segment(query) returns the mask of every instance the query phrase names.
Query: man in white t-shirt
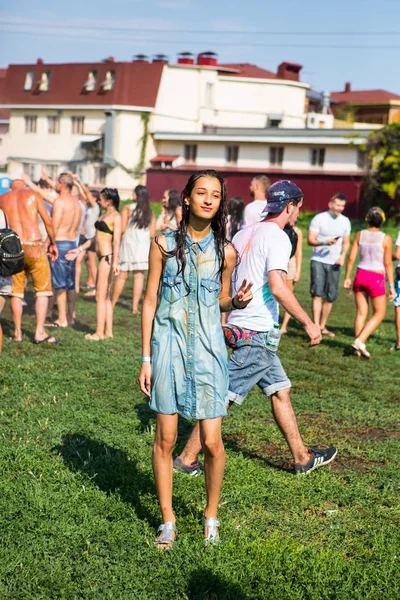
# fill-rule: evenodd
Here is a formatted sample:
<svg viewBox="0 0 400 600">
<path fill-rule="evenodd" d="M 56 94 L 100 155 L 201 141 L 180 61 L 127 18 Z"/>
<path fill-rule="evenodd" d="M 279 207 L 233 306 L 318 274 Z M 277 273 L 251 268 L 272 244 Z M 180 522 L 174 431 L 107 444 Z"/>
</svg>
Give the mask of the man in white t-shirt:
<svg viewBox="0 0 400 600">
<path fill-rule="evenodd" d="M 311 278 L 310 293 L 312 297 L 312 308 L 314 321 L 320 328 L 323 335 L 332 337 L 336 335 L 326 327 L 333 303 L 337 299 L 341 269 L 350 245 L 351 224 L 349 219 L 342 214 L 346 204 L 346 197 L 341 194 L 335 194 L 328 203 L 329 210 L 318 214 L 311 221 L 308 234 L 308 245 L 313 247 L 311 262 Z"/>
<path fill-rule="evenodd" d="M 253 199 L 253 201 L 246 205 L 244 212 L 244 227 L 251 226 L 261 221 L 263 217 L 261 215 L 265 207 L 267 194 L 271 184 L 269 178 L 265 175 L 256 175 L 252 180 L 250 186 L 250 194 Z"/>
<path fill-rule="evenodd" d="M 229 406 L 233 403 L 241 405 L 245 397 L 256 384 L 261 389 L 264 395 L 271 398 L 273 415 L 288 444 L 294 460 L 294 470 L 296 474 L 304 474 L 331 462 L 336 456 L 336 448 L 308 450 L 301 437 L 290 397 L 291 383 L 282 366 L 277 352 L 268 345 L 270 332 L 279 321 L 279 303 L 293 317 L 303 325 L 312 345 L 318 345 L 321 340 L 321 332 L 303 309 L 286 283 L 287 268 L 291 250 L 290 240 L 283 229 L 287 224 L 294 225 L 303 202 L 303 193 L 293 181 L 277 181 L 270 187 L 262 221 L 237 233 L 233 240 L 240 258 L 232 284 L 232 293 L 237 294 L 238 282 L 244 279 L 252 283 L 253 300 L 243 309 L 234 308 L 229 317 L 226 339 L 231 339 L 231 334 L 236 336 L 235 344 L 230 344 L 233 350 L 228 362 L 229 376 Z M 174 462 L 175 470 L 191 473 L 202 468 L 197 458 L 201 448 L 198 425 L 197 424 L 183 452 Z"/>
<path fill-rule="evenodd" d="M 395 346 L 390 349 L 393 350 L 400 351 L 400 232 L 399 232 L 396 239 L 395 246 L 395 250 L 393 255 L 393 259 L 398 261 L 397 264 L 395 274 L 395 287 L 396 295 L 395 299 L 393 303 L 395 308 L 396 335 L 397 338 Z"/>
</svg>

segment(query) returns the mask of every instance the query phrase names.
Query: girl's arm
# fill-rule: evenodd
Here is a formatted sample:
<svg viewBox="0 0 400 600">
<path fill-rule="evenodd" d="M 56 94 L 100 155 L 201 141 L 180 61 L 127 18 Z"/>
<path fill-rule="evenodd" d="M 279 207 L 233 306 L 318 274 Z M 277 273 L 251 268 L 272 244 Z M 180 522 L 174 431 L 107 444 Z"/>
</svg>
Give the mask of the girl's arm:
<svg viewBox="0 0 400 600">
<path fill-rule="evenodd" d="M 179 226 L 182 220 L 182 209 L 181 207 L 177 207 L 176 209 L 175 216 L 178 227 Z"/>
<path fill-rule="evenodd" d="M 294 278 L 294 282 L 298 282 L 300 280 L 302 264 L 302 259 L 303 251 L 302 253 L 303 237 L 302 230 L 296 227 L 295 229 L 298 236 L 298 241 L 295 255 L 296 261 L 296 272 Z"/>
<path fill-rule="evenodd" d="M 359 242 L 361 234 L 361 232 L 357 232 L 353 242 L 349 256 L 347 261 L 344 285 L 345 289 L 350 289 L 351 285 L 351 279 L 350 277 L 353 266 L 357 256 L 359 246 Z"/>
<path fill-rule="evenodd" d="M 392 240 L 390 236 L 386 235 L 384 239 L 383 248 L 384 246 L 384 262 L 386 277 L 388 281 L 389 287 L 389 300 L 392 301 L 395 299 L 396 295 L 394 284 L 394 273 L 392 259 Z"/>
<path fill-rule="evenodd" d="M 149 258 L 149 266 L 146 290 L 142 308 L 142 357 L 149 358 L 151 355 L 151 339 L 153 328 L 153 324 L 158 302 L 158 292 L 163 269 L 163 257 L 160 248 L 154 240 L 151 243 Z M 150 397 L 151 374 L 151 361 L 142 362 L 139 377 L 139 383 L 141 391 L 146 395 Z M 161 235 L 157 240 L 164 249 L 165 243 L 164 239 Z"/>
<path fill-rule="evenodd" d="M 117 214 L 114 219 L 114 225 L 113 248 L 113 269 L 114 275 L 119 275 L 119 254 L 121 238 L 121 215 Z"/>
<path fill-rule="evenodd" d="M 151 239 L 154 239 L 156 232 L 156 218 L 153 212 L 152 213 L 152 217 L 150 225 L 150 235 Z"/>
<path fill-rule="evenodd" d="M 219 304 L 221 312 L 228 312 L 239 308 L 245 308 L 253 297 L 251 290 L 252 283 L 247 284 L 247 280 L 243 280 L 242 284 L 238 292 L 233 299 L 230 295 L 230 287 L 233 270 L 235 269 L 237 262 L 237 253 L 232 244 L 227 244 L 225 251 L 225 267 L 222 276 L 221 289 L 219 301 Z"/>
<path fill-rule="evenodd" d="M 125 205 L 122 211 L 121 218 L 121 232 L 124 233 L 126 231 L 130 214 L 130 210 L 129 205 Z"/>
</svg>

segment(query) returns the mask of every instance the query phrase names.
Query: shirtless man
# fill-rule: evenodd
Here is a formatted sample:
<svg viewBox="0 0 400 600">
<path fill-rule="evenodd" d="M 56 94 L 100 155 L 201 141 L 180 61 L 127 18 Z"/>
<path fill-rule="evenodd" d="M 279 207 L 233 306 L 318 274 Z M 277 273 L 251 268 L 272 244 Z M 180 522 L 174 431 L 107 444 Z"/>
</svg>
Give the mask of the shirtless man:
<svg viewBox="0 0 400 600">
<path fill-rule="evenodd" d="M 9 227 L 19 235 L 24 252 L 25 269 L 12 277 L 11 306 L 15 329 L 13 341 L 22 342 L 22 302 L 24 295 L 27 273 L 31 274 L 36 295 L 36 329 L 34 339 L 36 345 L 43 342 L 56 343 L 55 338 L 48 336 L 44 328 L 45 320 L 49 298 L 52 294 L 50 267 L 46 251 L 48 246 L 42 241 L 39 226 L 39 216 L 43 219 L 50 242 L 49 253 L 52 261 L 56 260 L 58 252 L 55 242 L 54 230 L 42 198 L 38 193 L 28 189 L 22 180 L 16 180 L 12 183 L 11 191 L 0 197 L 0 207 L 4 212 L 7 218 Z"/>
<path fill-rule="evenodd" d="M 58 178 L 56 189 L 59 195 L 53 204 L 52 217 L 58 254 L 58 259 L 51 266 L 52 280 L 58 311 L 58 318 L 52 325 L 58 327 L 66 327 L 74 323 L 74 312 L 76 300 L 75 283 L 75 261 L 69 261 L 65 259 L 66 254 L 76 247 L 80 229 L 82 210 L 77 197 L 71 194 L 75 181 L 70 173 L 62 173 Z"/>
</svg>

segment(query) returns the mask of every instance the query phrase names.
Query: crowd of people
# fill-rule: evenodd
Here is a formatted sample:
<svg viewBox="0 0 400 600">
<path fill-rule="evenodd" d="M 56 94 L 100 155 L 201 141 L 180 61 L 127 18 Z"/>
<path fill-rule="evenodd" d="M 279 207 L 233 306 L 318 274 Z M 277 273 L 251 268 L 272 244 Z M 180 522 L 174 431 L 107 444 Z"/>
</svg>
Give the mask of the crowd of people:
<svg viewBox="0 0 400 600">
<path fill-rule="evenodd" d="M 302 439 L 290 398 L 291 383 L 277 354 L 281 334 L 287 334 L 290 317 L 302 324 L 312 346 L 336 335 L 327 324 L 334 303 L 338 297 L 341 268 L 345 266 L 344 288 L 353 289 L 356 305 L 355 338 L 351 345 L 356 356 L 371 357 L 365 342 L 386 316 L 386 280 L 389 298 L 395 304 L 397 340 L 392 349 L 400 350 L 400 233 L 393 254 L 391 237 L 380 230 L 386 218 L 381 208 L 371 208 L 366 215 L 366 228 L 356 233 L 349 256 L 351 221 L 343 215 L 347 197 L 338 193 L 329 200 L 328 210 L 313 217 L 306 240 L 312 248 L 310 293 L 312 298 L 312 319 L 294 296 L 294 287 L 302 273 L 302 233 L 296 222 L 304 201 L 303 191 L 294 183 L 283 179 L 271 185 L 265 174 L 253 178 L 249 189 L 254 200 L 246 205 L 238 195 L 228 199 L 224 179 L 214 169 L 193 173 L 181 194 L 176 190 L 165 190 L 160 217 L 155 218 L 146 186 L 137 185 L 131 202 L 119 212 L 120 199 L 117 189 L 105 188 L 100 192 L 90 191 L 73 173 L 62 173 L 54 183 L 45 173 L 36 185 L 28 177 L 13 181 L 10 192 L 0 197 L 0 232 L 8 227 L 19 235 L 24 253 L 24 268 L 11 278 L 0 278 L 0 313 L 6 296 L 10 296 L 14 328 L 13 342 L 22 342 L 22 309 L 27 277 L 31 277 L 36 296 L 35 344 L 59 342 L 46 328 L 73 327 L 84 259 L 87 266 L 86 294 L 96 294 L 97 312 L 96 331 L 85 336 L 87 340 L 98 341 L 113 337 L 113 313 L 130 272 L 133 276 L 132 314 L 142 313 L 142 360 L 138 383 L 156 416 L 156 432 L 153 450 L 153 468 L 162 519 L 155 542 L 160 550 L 172 547 L 177 535 L 172 499 L 173 470 L 192 475 L 204 470 L 207 501 L 203 520 L 205 543 L 219 543 L 218 505 L 225 465 L 225 455 L 221 431 L 222 421 L 231 405 L 241 405 L 252 388 L 257 385 L 265 396 L 271 399 L 272 413 L 292 455 L 295 474 L 304 475 L 333 461 L 337 453 L 336 447 L 310 449 Z M 178 415 L 197 421 L 182 454 L 172 459 L 177 435 Z M 358 254 L 359 262 L 353 283 L 350 276 Z M 58 318 L 52 318 L 54 296 Z M 279 326 L 279 305 L 285 312 Z M 141 300 L 147 272 L 147 284 L 142 306 Z M 201 450 L 204 455 L 204 466 L 198 459 Z M 394 278 L 393 260 L 399 261 Z M 372 306 L 372 316 L 368 319 L 369 301 Z"/>
</svg>

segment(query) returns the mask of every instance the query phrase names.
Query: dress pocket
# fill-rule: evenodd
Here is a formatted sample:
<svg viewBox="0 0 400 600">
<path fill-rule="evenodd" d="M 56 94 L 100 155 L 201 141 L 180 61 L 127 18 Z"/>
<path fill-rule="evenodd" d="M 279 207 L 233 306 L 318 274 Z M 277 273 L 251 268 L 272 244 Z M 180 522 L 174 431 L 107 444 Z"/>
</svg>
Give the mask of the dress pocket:
<svg viewBox="0 0 400 600">
<path fill-rule="evenodd" d="M 162 281 L 162 296 L 168 303 L 172 304 L 182 298 L 185 294 L 185 286 L 182 277 L 178 277 L 165 275 Z"/>
<path fill-rule="evenodd" d="M 201 286 L 200 297 L 203 304 L 208 307 L 215 305 L 218 300 L 220 292 L 220 284 L 218 280 L 214 279 L 202 279 L 200 285 Z"/>
</svg>

